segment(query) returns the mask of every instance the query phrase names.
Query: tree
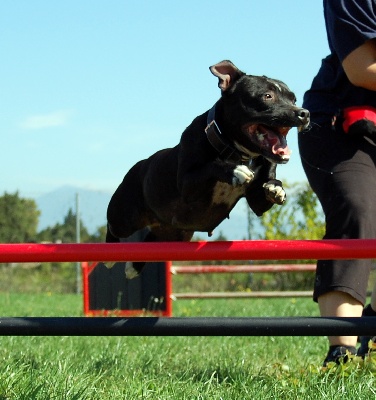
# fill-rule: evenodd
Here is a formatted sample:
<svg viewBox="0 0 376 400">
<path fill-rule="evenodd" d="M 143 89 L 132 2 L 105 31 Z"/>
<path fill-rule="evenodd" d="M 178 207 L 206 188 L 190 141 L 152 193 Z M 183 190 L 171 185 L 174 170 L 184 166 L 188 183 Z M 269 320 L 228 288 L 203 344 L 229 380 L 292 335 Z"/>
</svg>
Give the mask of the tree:
<svg viewBox="0 0 376 400">
<path fill-rule="evenodd" d="M 324 215 L 317 197 L 307 183 L 298 193 L 296 197 L 296 202 L 295 209 L 299 209 L 303 217 L 298 223 L 298 229 L 296 234 L 297 238 L 309 239 L 314 240 L 323 238 L 325 231 L 325 226 Z"/>
<path fill-rule="evenodd" d="M 77 241 L 76 236 L 76 216 L 70 208 L 67 214 L 64 219 L 63 223 L 57 223 L 52 227 L 48 227 L 38 233 L 38 237 L 39 241 L 44 241 L 55 242 L 60 241 L 64 243 L 74 243 Z M 80 219 L 80 242 L 88 242 L 90 236 L 86 228 Z"/>
<path fill-rule="evenodd" d="M 255 217 L 251 218 L 251 225 L 259 224 L 261 228 L 257 238 L 262 239 L 270 240 L 289 239 L 323 239 L 325 228 L 324 216 L 319 204 L 318 199 L 308 184 L 296 184 L 290 187 L 286 186 L 288 189 L 288 197 L 285 204 L 281 206 L 274 206 L 257 221 Z"/>
<path fill-rule="evenodd" d="M 92 243 L 98 243 L 105 242 L 106 238 L 107 229 L 107 225 L 103 225 L 103 226 L 98 227 L 95 233 L 91 234 L 88 239 L 89 242 Z"/>
<path fill-rule="evenodd" d="M 0 242 L 5 243 L 13 243 L 30 242 L 36 240 L 38 222 L 40 213 L 34 200 L 20 197 L 18 191 L 13 194 L 10 194 L 6 192 L 0 198 Z"/>
</svg>

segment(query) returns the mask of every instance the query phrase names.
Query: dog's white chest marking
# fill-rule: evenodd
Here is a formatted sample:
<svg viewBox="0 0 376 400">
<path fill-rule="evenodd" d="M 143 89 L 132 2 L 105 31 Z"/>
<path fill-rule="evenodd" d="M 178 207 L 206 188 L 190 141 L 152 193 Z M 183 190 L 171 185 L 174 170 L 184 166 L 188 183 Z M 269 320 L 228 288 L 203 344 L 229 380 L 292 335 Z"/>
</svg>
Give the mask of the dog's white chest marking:
<svg viewBox="0 0 376 400">
<path fill-rule="evenodd" d="M 217 182 L 215 186 L 213 191 L 212 204 L 218 205 L 223 204 L 228 206 L 232 206 L 244 193 L 244 187 L 242 186 L 235 187 L 227 183 L 221 182 Z"/>
</svg>

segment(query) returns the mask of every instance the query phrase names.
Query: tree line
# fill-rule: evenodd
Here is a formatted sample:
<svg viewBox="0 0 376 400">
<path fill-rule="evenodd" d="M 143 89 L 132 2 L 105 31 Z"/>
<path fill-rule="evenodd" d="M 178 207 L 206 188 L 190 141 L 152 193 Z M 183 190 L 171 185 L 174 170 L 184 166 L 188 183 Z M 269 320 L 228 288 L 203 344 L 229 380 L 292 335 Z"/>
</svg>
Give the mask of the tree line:
<svg viewBox="0 0 376 400">
<path fill-rule="evenodd" d="M 41 213 L 34 199 L 20 197 L 19 191 L 12 194 L 5 192 L 0 198 L 0 243 L 19 243 L 42 242 L 55 242 L 72 243 L 76 242 L 76 215 L 70 208 L 62 222 L 38 231 L 39 218 Z M 80 218 L 80 236 L 81 242 L 87 243 L 96 242 L 103 242 L 105 237 L 106 227 L 104 226 L 98 227 L 97 231 L 93 234 L 89 233 L 82 220 Z"/>
</svg>

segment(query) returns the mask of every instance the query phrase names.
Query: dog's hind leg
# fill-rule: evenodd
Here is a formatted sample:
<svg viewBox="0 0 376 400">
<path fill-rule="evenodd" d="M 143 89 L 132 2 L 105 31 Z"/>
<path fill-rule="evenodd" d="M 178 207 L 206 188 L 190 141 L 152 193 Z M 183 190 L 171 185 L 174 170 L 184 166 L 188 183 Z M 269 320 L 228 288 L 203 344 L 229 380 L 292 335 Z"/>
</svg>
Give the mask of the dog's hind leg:
<svg viewBox="0 0 376 400">
<path fill-rule="evenodd" d="M 114 218 L 112 209 L 109 207 L 106 237 L 106 243 L 133 242 L 142 242 L 150 231 L 148 227 L 149 219 L 144 216 L 141 216 L 140 208 L 129 202 L 124 201 L 124 209 L 120 209 L 118 218 Z M 113 267 L 116 262 L 103 262 L 109 268 Z"/>
<path fill-rule="evenodd" d="M 193 235 L 194 231 L 188 231 L 172 229 L 169 227 L 158 226 L 160 227 L 154 227 L 146 232 L 146 230 L 141 231 L 145 234 L 143 242 L 160 242 L 183 241 L 190 241 Z M 140 274 L 146 263 L 147 262 L 127 262 L 125 269 L 126 279 L 132 279 L 136 277 Z M 141 241 L 139 240 L 132 240 L 135 241 Z"/>
<path fill-rule="evenodd" d="M 149 211 L 147 211 L 144 202 L 143 193 L 140 175 L 142 175 L 143 162 L 139 162 L 127 173 L 122 182 L 114 193 L 109 203 L 107 210 L 107 224 L 106 243 L 118 243 L 124 241 L 138 241 L 142 241 L 149 230 L 140 239 L 137 233 L 152 223 L 153 217 Z M 106 266 L 110 268 L 116 263 L 114 262 L 105 262 Z M 136 238 L 131 237 L 136 233 Z"/>
<path fill-rule="evenodd" d="M 149 227 L 146 227 L 136 232 L 128 238 L 119 240 L 122 242 L 138 242 L 153 241 L 149 235 L 152 233 Z M 127 279 L 132 279 L 138 276 L 141 272 L 141 271 L 145 264 L 145 262 L 133 262 L 127 261 L 125 265 L 125 274 Z"/>
<path fill-rule="evenodd" d="M 116 243 L 120 242 L 120 239 L 113 235 L 108 225 L 107 226 L 106 239 L 106 243 Z M 110 269 L 111 268 L 116 264 L 116 261 L 105 261 L 107 262 L 103 262 L 103 263 L 106 267 Z"/>
<path fill-rule="evenodd" d="M 142 183 L 142 171 L 144 163 L 140 162 L 131 168 L 131 169 L 125 176 L 123 180 L 112 196 L 107 208 L 107 231 L 106 242 L 119 242 L 121 238 L 127 238 L 137 231 L 149 225 L 152 217 L 145 206 Z"/>
<path fill-rule="evenodd" d="M 115 236 L 111 233 L 111 229 L 107 228 L 106 241 L 108 243 L 132 242 L 142 242 L 150 231 L 151 230 L 147 227 L 144 228 L 139 230 L 135 232 L 131 235 L 126 238 L 119 238 Z M 110 269 L 111 268 L 118 262 L 116 261 L 110 261 L 112 262 L 106 261 L 108 262 L 104 262 L 105 266 Z M 132 279 L 133 277 L 138 276 L 133 274 L 130 271 L 128 279 Z M 126 264 L 126 269 L 127 271 L 127 266 L 128 262 Z M 127 272 L 126 275 L 128 275 Z"/>
</svg>

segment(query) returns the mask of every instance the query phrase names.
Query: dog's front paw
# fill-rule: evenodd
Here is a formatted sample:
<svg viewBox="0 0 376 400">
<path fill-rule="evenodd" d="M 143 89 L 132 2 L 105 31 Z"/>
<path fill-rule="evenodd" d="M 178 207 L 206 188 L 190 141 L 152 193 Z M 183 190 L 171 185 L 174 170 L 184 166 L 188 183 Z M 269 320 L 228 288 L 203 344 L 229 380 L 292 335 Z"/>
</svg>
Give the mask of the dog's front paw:
<svg viewBox="0 0 376 400">
<path fill-rule="evenodd" d="M 245 183 L 250 183 L 254 178 L 254 172 L 250 170 L 247 166 L 243 165 L 238 165 L 233 171 L 233 175 L 232 182 L 233 186 L 237 186 L 242 185 Z"/>
<path fill-rule="evenodd" d="M 286 199 L 286 193 L 282 186 L 282 182 L 278 180 L 271 180 L 264 184 L 263 183 L 263 187 L 265 191 L 265 195 L 267 200 L 273 203 L 280 204 L 280 205 L 284 203 Z"/>
</svg>

